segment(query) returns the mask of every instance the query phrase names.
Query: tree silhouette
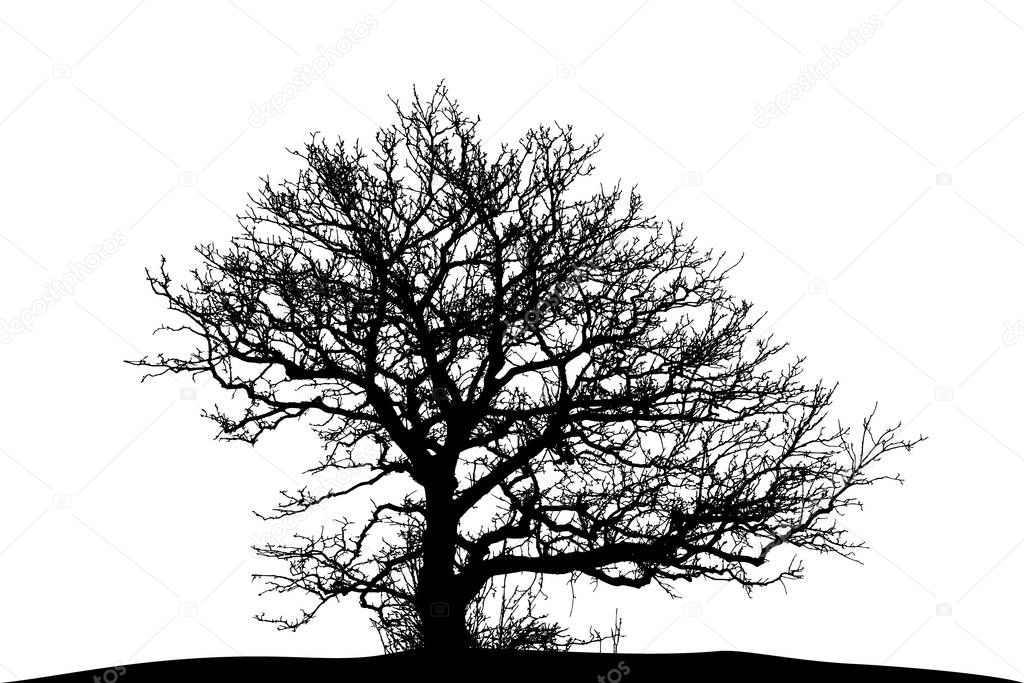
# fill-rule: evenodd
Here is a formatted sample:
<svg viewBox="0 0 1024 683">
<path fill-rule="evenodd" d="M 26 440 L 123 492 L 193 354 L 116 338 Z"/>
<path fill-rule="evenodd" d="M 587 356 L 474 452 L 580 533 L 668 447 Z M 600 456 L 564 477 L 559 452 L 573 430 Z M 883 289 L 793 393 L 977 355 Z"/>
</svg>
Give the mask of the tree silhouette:
<svg viewBox="0 0 1024 683">
<path fill-rule="evenodd" d="M 251 442 L 292 419 L 306 422 L 323 440 L 324 454 L 311 473 L 350 471 L 348 482 L 327 491 L 292 491 L 267 517 L 288 517 L 369 488 L 378 497 L 364 519 L 259 548 L 259 553 L 287 562 L 288 571 L 264 576 L 268 591 L 310 593 L 316 604 L 293 618 L 259 616 L 284 628 L 298 628 L 332 599 L 352 594 L 373 610 L 392 647 L 550 647 L 565 630 L 539 621 L 529 589 L 514 589 L 526 612 L 497 626 L 476 611 L 484 596 L 510 579 L 558 575 L 629 588 L 706 578 L 733 581 L 749 589 L 801 576 L 800 562 L 767 563 L 780 545 L 848 556 L 859 546 L 837 526 L 837 516 L 857 502 L 855 489 L 898 476 L 877 471 L 884 454 L 916 444 L 899 438 L 896 427 L 874 430 L 869 416 L 855 433 L 828 417 L 835 387 L 801 380 L 801 359 L 783 361 L 784 345 L 755 335 L 750 303 L 732 297 L 723 286 L 735 263 L 696 246 L 679 224 L 648 217 L 636 192 L 597 184 L 591 177 L 600 139 L 579 145 L 568 126 L 540 126 L 486 154 L 477 126 L 442 87 L 397 109 L 396 123 L 378 132 L 372 151 L 314 136 L 296 155 L 304 162 L 295 179 L 276 184 L 265 178 L 228 249 L 199 245 L 201 265 L 182 280 L 171 278 L 164 262 L 147 279 L 177 317 L 165 330 L 194 337 L 194 352 L 135 360 L 151 377 L 169 372 L 211 377 L 231 398 L 209 412 L 223 438 Z"/>
</svg>

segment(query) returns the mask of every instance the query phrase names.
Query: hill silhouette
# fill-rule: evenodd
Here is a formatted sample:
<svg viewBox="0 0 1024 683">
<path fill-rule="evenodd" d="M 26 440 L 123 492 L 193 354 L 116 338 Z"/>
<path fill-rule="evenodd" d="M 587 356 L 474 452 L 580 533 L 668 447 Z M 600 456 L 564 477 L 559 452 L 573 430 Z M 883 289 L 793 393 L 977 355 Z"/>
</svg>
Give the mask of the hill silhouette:
<svg viewBox="0 0 1024 683">
<path fill-rule="evenodd" d="M 134 664 L 120 669 L 92 670 L 33 679 L 37 683 L 72 683 L 101 681 L 105 683 L 147 683 L 151 681 L 211 681 L 280 682 L 292 680 L 347 682 L 420 680 L 492 683 L 534 683 L 571 681 L 605 683 L 669 683 L 675 681 L 765 681 L 851 683 L 898 681 L 902 683 L 978 683 L 1010 680 L 985 676 L 887 666 L 820 662 L 741 652 L 712 652 L 676 654 L 507 652 L 472 650 L 458 656 L 440 657 L 423 653 L 408 653 L 356 658 L 231 657 L 174 660 Z"/>
</svg>

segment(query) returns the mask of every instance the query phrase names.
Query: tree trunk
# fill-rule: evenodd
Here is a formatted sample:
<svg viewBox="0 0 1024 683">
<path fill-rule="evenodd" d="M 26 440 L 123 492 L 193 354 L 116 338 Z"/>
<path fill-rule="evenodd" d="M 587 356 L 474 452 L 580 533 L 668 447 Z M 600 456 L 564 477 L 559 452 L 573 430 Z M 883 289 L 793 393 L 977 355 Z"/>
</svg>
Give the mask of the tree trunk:
<svg viewBox="0 0 1024 683">
<path fill-rule="evenodd" d="M 448 486 L 441 485 L 432 497 L 428 492 L 426 526 L 423 537 L 423 561 L 419 576 L 416 599 L 416 607 L 422 623 L 424 647 L 430 651 L 447 651 L 467 649 L 473 645 L 466 624 L 466 613 L 470 596 L 466 595 L 463 585 L 455 574 L 456 544 L 458 521 L 451 509 L 451 493 L 454 489 L 455 480 L 452 476 L 450 485 L 451 491 L 447 491 Z"/>
<path fill-rule="evenodd" d="M 423 628 L 423 645 L 428 652 L 450 652 L 468 649 L 473 645 L 466 626 L 466 603 L 452 596 L 436 595 L 432 598 L 424 594 L 423 599 L 425 607 L 419 607 Z"/>
</svg>

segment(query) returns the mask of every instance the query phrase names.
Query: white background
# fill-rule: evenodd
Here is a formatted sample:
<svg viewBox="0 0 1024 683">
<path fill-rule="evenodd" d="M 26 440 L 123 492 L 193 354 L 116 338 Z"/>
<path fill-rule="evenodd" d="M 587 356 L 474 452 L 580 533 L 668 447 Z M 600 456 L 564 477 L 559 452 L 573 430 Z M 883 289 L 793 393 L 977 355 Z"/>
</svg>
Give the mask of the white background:
<svg viewBox="0 0 1024 683">
<path fill-rule="evenodd" d="M 656 592 L 579 592 L 573 624 L 607 626 L 617 604 L 626 630 L 623 650 L 652 652 L 733 649 L 819 659 L 950 669 L 1024 679 L 1022 455 L 1023 318 L 1024 148 L 1024 7 L 1008 0 L 865 2 L 623 2 L 301 3 L 132 1 L 104 3 L 0 2 L 0 321 L 16 319 L 69 271 L 75 292 L 36 305 L 32 327 L 0 346 L 0 674 L 9 679 L 150 660 L 240 654 L 355 656 L 380 652 L 376 636 L 354 604 L 334 606 L 298 634 L 277 632 L 249 616 L 281 605 L 256 597 L 250 543 L 276 531 L 252 517 L 295 483 L 319 451 L 303 430 L 285 431 L 256 448 L 214 443 L 212 425 L 197 414 L 217 396 L 202 386 L 193 401 L 177 377 L 140 385 L 137 370 L 121 362 L 162 348 L 150 331 L 166 318 L 143 282 L 143 268 L 166 254 L 180 273 L 197 241 L 225 241 L 259 176 L 287 174 L 295 165 L 283 148 L 299 146 L 310 131 L 366 140 L 390 114 L 388 93 L 406 99 L 413 83 L 428 90 L 442 77 L 494 142 L 542 121 L 572 122 L 581 135 L 606 135 L 598 173 L 638 186 L 657 214 L 685 221 L 703 244 L 746 256 L 731 289 L 757 303 L 768 327 L 808 359 L 810 373 L 840 383 L 837 415 L 854 422 L 879 399 L 881 415 L 931 437 L 911 455 L 896 456 L 907 485 L 871 489 L 864 510 L 843 523 L 874 546 L 857 563 L 809 557 L 806 580 L 746 597 L 738 587 L 703 583 L 681 587 L 685 598 L 673 602 Z M 753 115 L 874 15 L 881 27 L 763 128 Z M 251 125 L 252 106 L 271 100 L 304 66 L 362 22 L 374 27 L 312 84 L 258 126 Z M 88 270 L 74 267 L 119 230 L 127 241 Z"/>
</svg>

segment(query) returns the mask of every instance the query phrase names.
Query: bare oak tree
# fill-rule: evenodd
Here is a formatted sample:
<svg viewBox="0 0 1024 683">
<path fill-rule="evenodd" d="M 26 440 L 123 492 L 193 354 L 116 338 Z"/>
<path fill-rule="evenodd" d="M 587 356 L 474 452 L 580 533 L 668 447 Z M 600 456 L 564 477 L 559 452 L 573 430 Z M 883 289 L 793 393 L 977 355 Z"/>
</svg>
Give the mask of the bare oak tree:
<svg viewBox="0 0 1024 683">
<path fill-rule="evenodd" d="M 577 144 L 569 126 L 543 126 L 486 153 L 477 126 L 442 87 L 397 108 L 396 123 L 378 132 L 371 151 L 315 136 L 298 152 L 304 166 L 293 181 L 262 183 L 228 248 L 200 245 L 201 265 L 183 279 L 172 278 L 164 262 L 147 277 L 177 317 L 168 330 L 197 340 L 193 353 L 138 359 L 149 377 L 169 372 L 208 376 L 231 396 L 229 404 L 209 411 L 223 438 L 252 442 L 290 420 L 301 420 L 317 432 L 326 449 L 312 472 L 350 471 L 349 483 L 327 491 L 295 490 L 266 517 L 287 517 L 369 488 L 381 496 L 363 519 L 260 548 L 261 554 L 286 561 L 289 571 L 263 576 L 269 591 L 309 593 L 315 605 L 294 618 L 261 618 L 296 629 L 336 597 L 356 595 L 397 643 L 436 650 L 501 643 L 515 647 L 542 647 L 560 628 L 494 641 L 470 607 L 506 577 L 565 575 L 628 588 L 706 578 L 735 581 L 748 589 L 801 576 L 800 562 L 768 563 L 780 546 L 848 556 L 859 546 L 836 523 L 861 486 L 899 477 L 876 468 L 885 454 L 917 443 L 900 439 L 896 427 L 874 429 L 869 416 L 855 433 L 828 417 L 834 387 L 802 381 L 801 359 L 784 360 L 785 345 L 757 336 L 750 303 L 731 296 L 723 286 L 735 263 L 697 246 L 680 225 L 648 216 L 637 193 L 598 184 L 590 178 L 599 141 Z"/>
</svg>

